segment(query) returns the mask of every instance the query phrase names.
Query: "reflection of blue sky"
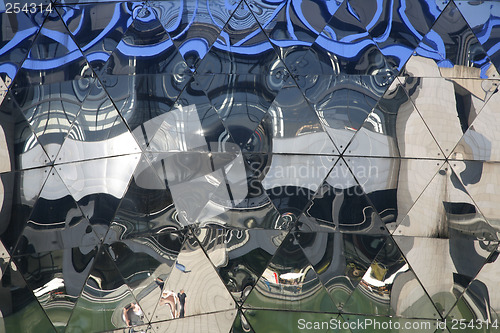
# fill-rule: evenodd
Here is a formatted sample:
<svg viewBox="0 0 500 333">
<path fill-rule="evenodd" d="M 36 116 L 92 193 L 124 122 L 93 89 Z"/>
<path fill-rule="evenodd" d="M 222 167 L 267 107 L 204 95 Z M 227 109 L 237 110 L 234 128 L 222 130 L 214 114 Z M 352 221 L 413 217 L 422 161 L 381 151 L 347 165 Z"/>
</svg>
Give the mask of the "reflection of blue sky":
<svg viewBox="0 0 500 333">
<path fill-rule="evenodd" d="M 167 50 L 173 46 L 172 40 L 170 38 L 159 43 L 146 46 L 140 45 L 135 45 L 127 44 L 126 42 L 122 41 L 118 44 L 117 49 L 123 54 L 127 56 L 140 57 L 145 57 L 157 55 Z"/>
<path fill-rule="evenodd" d="M 354 33 L 337 42 L 335 32 L 327 26 L 321 33 L 316 41 L 317 45 L 330 52 L 346 58 L 355 58 L 359 56 L 360 51 L 373 43 L 368 33 Z M 473 5 L 466 2 L 457 2 L 459 9 L 464 13 L 470 26 L 474 27 L 484 25 L 484 29 L 478 35 L 479 42 L 483 43 L 489 40 L 493 27 L 500 23 L 500 3 L 485 3 L 478 5 Z M 289 40 L 272 40 L 278 47 L 309 46 L 311 41 L 300 40 L 295 33 L 289 12 L 294 12 L 305 27 L 314 32 L 318 33 L 307 19 L 307 13 L 303 11 L 304 4 L 299 0 L 291 0 L 283 3 L 277 1 L 271 2 L 277 6 L 263 24 L 266 28 L 285 6 Z M 70 36 L 57 31 L 42 29 L 41 34 L 68 48 L 67 54 L 59 58 L 47 59 L 34 59 L 30 53 L 23 67 L 29 69 L 52 69 L 76 60 L 81 54 Z M 258 55 L 273 49 L 272 45 L 267 42 L 245 46 L 262 31 L 260 29 L 250 33 L 233 45 L 229 45 L 230 36 L 223 31 L 213 46 L 218 49 L 223 49 L 237 54 Z M 421 44 L 417 51 L 419 55 L 436 60 L 444 68 L 452 65 L 446 58 L 444 40 L 432 29 L 426 36 L 427 45 Z M 117 47 L 124 55 L 139 57 L 156 55 L 173 46 L 172 39 L 157 44 L 136 46 L 127 44 L 122 40 Z M 206 9 L 207 13 L 201 12 L 200 4 L 196 1 L 192 4 L 193 10 L 184 30 L 172 38 L 177 38 L 184 35 L 193 23 L 209 19 L 212 25 L 222 28 L 208 5 Z M 98 35 L 82 48 L 84 52 L 99 44 L 124 19 L 120 14 L 120 4 L 116 4 L 108 24 Z M 211 48 L 207 40 L 199 38 L 189 38 L 178 48 L 183 57 L 190 52 L 196 52 L 202 59 Z M 382 48 L 383 54 L 400 59 L 400 67 L 408 59 L 412 51 L 408 46 L 393 44 Z M 0 55 L 11 51 L 24 40 L 36 33 L 37 27 L 33 26 L 18 32 L 0 51 Z M 407 15 L 407 0 L 401 0 L 397 11 L 402 21 L 416 38 L 422 37 L 412 25 Z M 385 31 L 373 40 L 378 43 L 386 41 L 391 33 L 393 10 L 388 10 L 388 23 Z M 367 26 L 368 30 L 381 20 L 383 12 L 383 0 L 377 0 L 376 12 Z M 67 6 L 62 18 L 66 22 L 85 10 L 82 5 L 73 8 Z M 432 16 L 437 17 L 443 8 L 432 1 L 427 1 L 426 9 Z M 88 54 L 88 60 L 93 61 L 97 60 L 106 61 L 110 55 L 100 50 Z M 16 71 L 14 64 L 0 64 L 0 70 L 13 78 Z M 326 5 L 330 14 L 334 13 L 339 6 L 339 1 L 328 1 Z M 72 34 L 82 33 L 84 18 L 83 14 Z M 157 19 L 152 9 L 148 15 L 137 19 L 147 22 Z M 176 15 L 174 26 L 167 29 L 172 32 L 181 24 L 181 15 Z M 500 49 L 500 43 L 490 48 L 487 53 L 492 54 Z M 132 17 L 128 17 L 127 28 L 132 22 Z M 349 7 L 352 14 L 356 15 L 353 9 Z M 6 7 L 2 3 L 0 8 Z M 392 6 L 398 5 L 395 1 Z"/>
</svg>

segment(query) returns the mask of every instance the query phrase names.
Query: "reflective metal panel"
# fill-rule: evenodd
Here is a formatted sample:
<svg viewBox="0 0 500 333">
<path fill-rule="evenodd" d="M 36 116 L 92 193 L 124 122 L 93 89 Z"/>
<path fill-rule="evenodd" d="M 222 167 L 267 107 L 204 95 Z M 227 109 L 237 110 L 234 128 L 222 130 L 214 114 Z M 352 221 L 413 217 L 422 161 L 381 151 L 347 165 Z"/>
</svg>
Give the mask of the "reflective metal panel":
<svg viewBox="0 0 500 333">
<path fill-rule="evenodd" d="M 198 319 L 200 314 L 224 311 L 236 308 L 236 303 L 215 270 L 213 266 L 195 237 L 188 237 L 179 254 L 170 274 L 163 287 L 161 296 L 153 316 L 153 321 L 172 319 L 175 321 L 185 322 L 187 318 L 193 318 L 187 322 Z M 234 318 L 230 320 L 228 330 Z"/>
<path fill-rule="evenodd" d="M 233 296 L 240 304 L 245 300 L 281 243 L 285 235 L 284 233 L 276 230 L 243 230 L 223 228 L 202 228 L 198 237 L 209 258 L 216 268 L 218 273 Z"/>
<path fill-rule="evenodd" d="M 263 308 L 285 310 L 323 312 L 334 312 L 336 308 L 325 287 L 299 245 L 298 240 L 292 233 L 286 237 L 254 288 L 248 296 L 243 306 L 251 308 Z"/>
<path fill-rule="evenodd" d="M 12 261 L 6 265 L 1 265 L 2 275 L 0 290 L 2 297 L 2 301 L 0 307 L 2 313 L 2 317 L 0 323 L 6 331 L 40 332 L 41 329 L 47 332 L 56 332 L 54 327 L 38 302 L 32 291 L 28 286 L 22 276 L 14 261 Z"/>
<path fill-rule="evenodd" d="M 478 241 L 461 236 L 458 232 L 454 232 L 449 239 L 416 237 L 394 236 L 395 241 L 403 253 L 422 285 L 430 296 L 441 316 L 446 317 L 460 295 L 466 288 L 486 262 L 492 250 L 485 241 Z"/>
<path fill-rule="evenodd" d="M 13 261 L 21 272 L 28 286 L 30 287 L 38 301 L 55 327 L 59 329 L 66 327 L 67 323 L 93 263 L 97 248 L 88 247 L 90 248 L 68 248 L 64 250 L 33 254 L 25 256 L 15 257 Z"/>
<path fill-rule="evenodd" d="M 94 70 L 98 71 L 102 68 L 130 25 L 133 13 L 137 10 L 139 3 L 129 2 L 123 2 L 111 3 L 94 3 L 71 6 L 62 6 L 57 8 L 62 18 L 72 35 L 76 43 L 80 48 Z M 65 3 L 83 3 L 86 1 L 72 1 L 70 0 Z"/>
<path fill-rule="evenodd" d="M 358 285 L 373 261 L 384 244 L 386 240 L 386 236 L 373 236 L 335 232 L 331 233 L 318 232 L 316 233 L 297 233 L 297 240 L 305 255 L 317 273 L 322 283 L 326 288 L 332 299 L 338 311 L 342 309 L 352 293 Z"/>
</svg>

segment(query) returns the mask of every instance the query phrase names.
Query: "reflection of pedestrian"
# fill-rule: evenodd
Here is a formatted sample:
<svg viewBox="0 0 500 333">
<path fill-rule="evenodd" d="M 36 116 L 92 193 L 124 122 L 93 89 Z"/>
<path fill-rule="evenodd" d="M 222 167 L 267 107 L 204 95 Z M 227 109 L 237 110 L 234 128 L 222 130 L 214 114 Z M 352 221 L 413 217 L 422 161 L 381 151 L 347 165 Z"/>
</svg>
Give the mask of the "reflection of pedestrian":
<svg viewBox="0 0 500 333">
<path fill-rule="evenodd" d="M 142 310 L 138 304 L 136 303 L 131 303 L 124 307 L 123 312 L 123 319 L 127 326 L 128 327 L 139 325 L 144 323 L 143 320 L 143 315 L 144 317 Z"/>
<path fill-rule="evenodd" d="M 267 287 L 268 287 L 269 291 L 270 293 L 271 291 L 271 287 L 269 281 L 268 281 L 265 279 L 263 280 Z"/>
<path fill-rule="evenodd" d="M 176 261 L 175 266 L 178 269 L 184 273 L 188 273 L 192 271 L 189 270 L 186 270 L 186 269 L 185 265 L 181 264 L 180 263 Z"/>
<path fill-rule="evenodd" d="M 177 296 L 179 296 L 178 297 L 180 304 L 180 313 L 179 318 L 184 318 L 185 314 L 185 300 L 187 296 L 186 295 L 183 289 L 181 289 Z"/>
<path fill-rule="evenodd" d="M 166 304 L 168 305 L 172 316 L 172 318 L 178 318 L 177 307 L 178 301 L 178 297 L 176 293 L 170 290 L 164 290 L 162 293 L 161 298 L 159 304 L 160 306 Z"/>
<path fill-rule="evenodd" d="M 155 279 L 156 284 L 158 285 L 161 290 L 163 290 L 164 284 L 164 280 L 158 277 L 158 278 Z"/>
</svg>

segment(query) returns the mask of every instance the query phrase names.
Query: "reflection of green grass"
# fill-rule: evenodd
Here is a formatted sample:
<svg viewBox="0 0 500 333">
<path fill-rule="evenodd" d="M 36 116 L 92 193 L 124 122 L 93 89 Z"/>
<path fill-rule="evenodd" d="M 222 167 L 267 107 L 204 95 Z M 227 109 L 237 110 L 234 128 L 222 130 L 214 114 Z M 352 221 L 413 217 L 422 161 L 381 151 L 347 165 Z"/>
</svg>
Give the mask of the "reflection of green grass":
<svg viewBox="0 0 500 333">
<path fill-rule="evenodd" d="M 467 332 L 476 333 L 474 332 L 489 333 L 497 332 L 500 330 L 498 328 L 494 328 L 489 326 L 489 324 L 487 328 L 485 321 L 484 323 L 485 318 L 479 318 L 482 322 L 481 328 L 479 328 L 478 319 L 471 310 L 468 304 L 461 298 L 456 305 L 452 310 L 447 318 L 447 325 L 451 332 Z M 464 319 L 464 323 L 467 325 L 472 322 L 474 324 L 465 329 L 459 330 L 459 324 L 461 319 Z M 494 321 L 494 318 L 491 320 Z"/>
<path fill-rule="evenodd" d="M 68 325 L 67 333 L 76 332 L 74 333 L 92 332 L 117 329 L 112 323 L 112 316 L 117 304 L 115 303 L 108 303 L 104 302 L 100 303 L 92 302 L 82 297 L 78 302 Z"/>
<path fill-rule="evenodd" d="M 292 333 L 315 332 L 339 332 L 346 333 L 349 331 L 324 329 L 317 330 L 311 329 L 300 329 L 299 320 L 302 320 L 306 322 L 328 322 L 328 327 L 331 320 L 336 321 L 338 316 L 337 314 L 307 313 L 284 311 L 256 310 L 246 310 L 245 315 L 255 332 L 278 333 L 288 332 Z"/>
<path fill-rule="evenodd" d="M 37 333 L 54 332 L 53 327 L 40 306 L 36 301 L 33 301 L 21 310 L 8 316 L 3 319 L 5 327 L 5 332 L 10 333 L 10 332 Z M 0 332 L 3 325 L 0 324 Z M 3 320 L 0 317 L 0 322 Z"/>
<path fill-rule="evenodd" d="M 355 290 L 343 308 L 343 312 L 354 313 L 367 314 L 386 315 L 390 315 L 390 306 L 388 302 L 383 302 L 370 298 L 361 291 L 359 285 L 357 290 Z"/>
<path fill-rule="evenodd" d="M 310 311 L 325 312 L 336 312 L 337 310 L 328 294 L 317 278 L 309 283 L 305 284 L 301 287 L 293 285 L 277 285 L 273 284 L 270 293 L 266 284 L 261 279 L 246 300 L 245 305 L 255 308 L 262 308 L 282 310 Z M 294 288 L 298 289 L 294 293 Z"/>
</svg>

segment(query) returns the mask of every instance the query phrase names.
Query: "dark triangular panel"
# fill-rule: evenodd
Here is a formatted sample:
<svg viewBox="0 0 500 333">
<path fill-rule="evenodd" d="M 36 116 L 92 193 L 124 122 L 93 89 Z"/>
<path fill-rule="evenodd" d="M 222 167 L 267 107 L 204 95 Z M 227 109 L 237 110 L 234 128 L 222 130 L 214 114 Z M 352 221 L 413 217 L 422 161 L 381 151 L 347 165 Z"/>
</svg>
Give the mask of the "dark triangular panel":
<svg viewBox="0 0 500 333">
<path fill-rule="evenodd" d="M 61 163 L 114 156 L 141 152 L 139 146 L 120 115 L 117 111 L 115 106 L 110 99 L 105 89 L 97 81 L 92 84 L 89 93 L 83 102 L 79 113 L 78 113 L 66 138 L 62 145 L 56 160 L 57 163 Z"/>
<path fill-rule="evenodd" d="M 385 76 L 347 75 L 342 74 L 338 75 L 299 76 L 297 79 L 298 85 L 303 92 L 306 98 L 316 112 L 320 120 L 322 125 L 334 142 L 340 152 L 344 151 L 354 135 L 363 125 L 377 103 L 388 89 L 395 78 L 394 76 Z"/>
<path fill-rule="evenodd" d="M 321 312 L 336 312 L 337 309 L 310 262 L 299 245 L 299 242 L 294 234 L 290 233 L 284 240 L 243 305 L 246 308 L 302 311 Z"/>
<path fill-rule="evenodd" d="M 224 151 L 231 152 L 240 150 L 234 142 L 215 109 L 211 104 L 203 89 L 206 88 L 206 81 L 198 77 L 193 77 L 187 84 L 183 91 L 179 96 L 172 110 L 161 119 L 161 125 L 151 141 L 147 150 L 157 152 L 188 151 L 217 152 Z"/>
<path fill-rule="evenodd" d="M 289 77 L 285 82 L 267 112 L 266 118 L 262 121 L 273 129 L 271 146 L 273 153 L 302 154 L 337 154 L 339 153 L 327 131 L 324 130 L 323 126 L 318 117 L 298 87 L 294 79 Z"/>
<path fill-rule="evenodd" d="M 70 33 L 56 10 L 52 9 L 48 14 L 41 29 L 33 43 L 30 50 L 19 71 L 13 83 L 13 87 L 17 88 L 32 85 L 52 84 L 72 80 L 88 79 L 94 74 L 86 59 L 72 38 Z"/>
<path fill-rule="evenodd" d="M 144 149 L 148 146 L 165 119 L 167 119 L 172 116 L 167 114 L 171 109 L 184 88 L 191 78 L 191 74 L 176 75 L 174 79 L 171 74 L 140 74 L 136 75 L 102 75 L 102 82 L 103 85 L 117 109 L 124 119 L 138 143 Z"/>
<path fill-rule="evenodd" d="M 349 6 L 348 1 L 344 1 L 314 42 L 309 51 L 296 61 L 297 74 L 321 74 L 332 75 L 340 73 L 359 75 L 367 75 L 384 76 L 395 74 L 399 71 L 396 64 L 391 64 L 382 53 Z"/>
<path fill-rule="evenodd" d="M 5 204 L 9 206 L 9 210 L 2 210 L 1 224 L 2 228 L 0 235 L 0 239 L 7 250 L 12 254 L 21 235 L 24 227 L 32 212 L 41 190 L 50 172 L 50 167 L 41 168 L 3 174 L 1 178 L 6 196 Z"/>
<path fill-rule="evenodd" d="M 72 330 L 77 327 L 86 331 L 107 331 L 119 328 L 124 328 L 132 326 L 139 326 L 145 324 L 144 313 L 130 290 L 124 280 L 110 256 L 102 245 L 97 254 L 88 278 L 85 283 L 68 323 L 68 327 Z"/>
<path fill-rule="evenodd" d="M 284 232 L 276 230 L 242 230 L 217 227 L 210 227 L 208 228 L 202 228 L 198 237 L 210 260 L 228 289 L 240 305 L 243 302 L 251 291 L 258 279 L 264 271 L 272 257 L 281 243 L 285 236 Z"/>
<path fill-rule="evenodd" d="M 474 278 L 484 264 L 486 263 L 492 249 L 481 246 L 481 242 L 465 236 L 455 231 L 449 239 L 441 238 L 434 238 L 399 236 L 393 236 L 398 246 L 404 254 L 407 261 L 438 310 L 441 316 L 446 317 L 460 296 Z"/>
<path fill-rule="evenodd" d="M 13 259 L 16 263 L 28 286 L 33 292 L 52 323 L 58 329 L 65 328 L 68 323 L 69 318 L 75 305 L 92 266 L 97 249 L 91 247 L 85 248 L 70 248 L 48 252 L 40 253 L 35 253 L 23 256 L 17 256 Z M 76 261 L 77 265 L 69 264 Z"/>
<path fill-rule="evenodd" d="M 63 20 L 71 33 L 76 43 L 83 53 L 89 63 L 95 71 L 100 71 L 119 42 L 132 21 L 131 17 L 134 10 L 139 6 L 139 2 L 119 2 L 115 3 L 104 3 L 100 4 L 96 3 L 57 7 Z"/>
<path fill-rule="evenodd" d="M 116 75 L 121 74 L 129 75 L 142 74 L 157 74 L 161 73 L 176 74 L 181 74 L 188 71 L 187 66 L 182 59 L 171 38 L 155 15 L 153 8 L 146 6 L 137 11 L 136 16 L 111 55 L 103 69 L 103 74 L 112 74 Z"/>
<path fill-rule="evenodd" d="M 24 229 L 14 252 L 16 255 L 20 255 L 60 250 L 76 247 L 91 247 L 98 244 L 99 240 L 83 213 L 58 175 L 57 170 L 53 168 L 50 173 L 42 189 Z"/>
<path fill-rule="evenodd" d="M 429 2 L 408 2 L 399 0 L 387 2 L 371 2 L 369 3 L 358 0 L 350 0 L 349 4 L 359 20 L 367 30 L 388 61 L 400 70 L 412 54 L 414 50 L 422 39 L 428 32 L 441 12 L 437 4 Z"/>
<path fill-rule="evenodd" d="M 232 310 L 227 310 L 214 313 L 198 315 L 190 318 L 180 318 L 176 320 L 170 320 L 153 323 L 151 325 L 155 332 L 156 333 L 181 332 L 197 332 L 201 333 L 222 332 L 229 332 L 237 314 L 237 309 Z"/>
<path fill-rule="evenodd" d="M 386 236 L 376 236 L 356 234 L 348 234 L 337 232 L 318 232 L 314 233 L 306 232 L 301 232 L 296 235 L 299 244 L 308 260 L 316 272 L 332 299 L 337 309 L 341 310 L 361 280 L 385 242 Z"/>
<path fill-rule="evenodd" d="M 188 317 L 208 313 L 236 309 L 236 303 L 224 285 L 216 271 L 197 240 L 194 236 L 189 236 L 183 246 L 178 256 L 174 267 L 164 285 L 160 301 L 153 315 L 153 322 L 160 318 L 161 320 Z M 233 317 L 229 325 L 228 330 L 234 319 Z"/>
<path fill-rule="evenodd" d="M 278 76 L 280 71 L 283 72 L 284 66 L 272 44 L 255 19 L 250 9 L 244 1 L 241 1 L 228 22 L 209 51 L 197 67 L 196 72 L 200 74 L 212 73 L 217 74 L 245 74 Z"/>
<path fill-rule="evenodd" d="M 286 215 L 290 218 L 295 221 L 309 204 L 332 168 L 337 161 L 338 157 L 334 156 L 314 155 L 308 156 L 306 160 L 300 155 L 282 155 L 276 154 L 272 156 L 271 164 L 266 172 L 265 176 L 262 180 L 262 185 L 267 194 L 282 216 Z"/>
<path fill-rule="evenodd" d="M 298 225 L 299 229 L 304 231 L 315 230 L 339 230 L 343 232 L 349 232 L 364 233 L 378 235 L 385 235 L 387 232 L 379 215 L 365 192 L 353 176 L 351 171 L 343 159 L 340 159 L 330 172 L 313 197 L 310 205 L 305 209 L 304 214 L 299 220 Z"/>
<path fill-rule="evenodd" d="M 479 104 L 471 114 L 467 123 L 466 131 L 451 154 L 449 158 L 460 160 L 471 160 L 491 162 L 496 162 L 500 161 L 500 148 L 498 144 L 499 139 L 495 125 L 498 114 L 497 110 L 500 99 L 496 85 L 494 83 L 487 93 L 486 93 L 478 99 Z M 480 82 L 484 85 L 493 80 Z M 477 115 L 475 118 L 471 116 Z"/>
<path fill-rule="evenodd" d="M 128 239 L 140 236 L 146 236 L 151 235 L 163 230 L 173 230 L 181 228 L 181 225 L 176 221 L 174 216 L 175 209 L 170 191 L 165 182 L 160 179 L 146 157 L 142 156 L 140 161 L 137 165 L 128 188 L 116 212 L 109 232 L 107 238 L 112 239 Z"/>
<path fill-rule="evenodd" d="M 441 318 L 437 310 L 418 280 L 394 241 L 389 238 L 384 245 L 364 275 L 361 281 L 344 306 L 342 311 L 345 313 L 356 313 L 368 315 L 394 316 L 408 318 L 425 318 L 431 320 L 435 320 Z"/>
<path fill-rule="evenodd" d="M 89 220 L 96 233 L 103 239 L 111 223 L 117 208 L 126 191 L 133 173 L 140 157 L 140 155 L 130 155 L 65 164 L 58 165 L 57 170 L 61 178 L 74 199 L 83 212 L 85 217 Z"/>
<path fill-rule="evenodd" d="M 475 78 L 479 79 L 498 78 L 499 74 L 491 62 L 486 52 L 480 43 L 453 1 L 450 1 L 432 27 L 432 29 L 426 34 L 405 66 L 404 72 L 409 76 L 422 77 Z"/>
<path fill-rule="evenodd" d="M 37 137 L 33 132 L 29 123 L 24 116 L 13 91 L 9 91 L 0 107 L 0 124 L 5 134 L 5 141 L 2 148 L 2 157 L 5 162 L 7 170 L 20 170 L 41 167 L 47 165 L 51 162 L 46 152 Z"/>
<path fill-rule="evenodd" d="M 388 157 L 431 158 L 444 158 L 441 150 L 418 112 L 398 80 L 394 80 L 383 96 L 365 120 L 361 128 L 356 132 L 344 154 L 349 155 L 358 155 Z"/>
<path fill-rule="evenodd" d="M 0 290 L 2 297 L 0 303 L 0 309 L 2 313 L 2 318 L 0 318 L 0 327 L 4 328 L 6 332 L 28 332 L 32 333 L 44 331 L 45 332 L 57 332 L 41 306 L 38 302 L 31 289 L 29 288 L 14 261 L 12 261 L 6 266 L 1 269 L 6 269 L 2 274 Z"/>
<path fill-rule="evenodd" d="M 45 18 L 45 13 L 37 10 L 33 13 L 26 13 L 21 11 L 18 13 L 14 13 L 13 10 L 8 14 L 4 9 L 0 15 L 0 23 L 2 27 L 2 35 L 0 38 L 0 48 L 2 51 L 0 57 L 0 80 L 2 87 L 9 87 L 14 79 L 23 61 L 28 54 L 30 48 Z M 45 1 L 33 1 L 35 8 Z M 12 7 L 13 3 L 6 2 Z"/>
<path fill-rule="evenodd" d="M 171 37 L 174 44 L 191 70 L 194 70 L 205 56 L 216 40 L 237 6 L 237 3 L 207 2 L 190 1 L 176 2 L 169 2 L 155 1 L 152 5 L 159 19 Z"/>
</svg>

